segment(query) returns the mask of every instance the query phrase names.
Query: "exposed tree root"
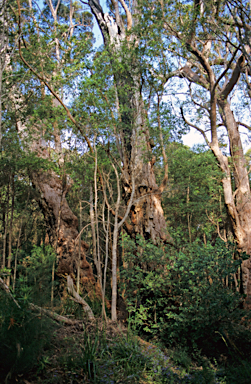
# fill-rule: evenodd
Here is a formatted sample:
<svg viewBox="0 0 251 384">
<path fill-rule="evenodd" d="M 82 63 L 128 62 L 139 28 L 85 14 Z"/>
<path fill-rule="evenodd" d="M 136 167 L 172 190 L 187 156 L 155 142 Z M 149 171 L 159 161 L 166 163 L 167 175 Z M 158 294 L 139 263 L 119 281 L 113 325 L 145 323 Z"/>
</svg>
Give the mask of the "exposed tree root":
<svg viewBox="0 0 251 384">
<path fill-rule="evenodd" d="M 69 294 L 74 298 L 74 302 L 75 301 L 82 305 L 84 312 L 86 312 L 87 315 L 89 320 L 94 320 L 95 318 L 93 313 L 90 307 L 87 303 L 76 291 L 74 287 L 73 281 L 70 275 L 68 275 L 67 278 L 67 287 Z"/>
</svg>

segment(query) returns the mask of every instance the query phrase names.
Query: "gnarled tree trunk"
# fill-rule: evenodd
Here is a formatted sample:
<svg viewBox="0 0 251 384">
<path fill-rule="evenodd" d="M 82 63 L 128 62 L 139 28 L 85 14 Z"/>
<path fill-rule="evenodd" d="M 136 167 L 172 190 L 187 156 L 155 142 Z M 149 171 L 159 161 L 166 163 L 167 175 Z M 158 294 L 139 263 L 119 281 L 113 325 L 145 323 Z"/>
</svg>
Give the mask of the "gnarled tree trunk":
<svg viewBox="0 0 251 384">
<path fill-rule="evenodd" d="M 85 253 L 89 246 L 83 241 L 79 241 L 78 222 L 77 218 L 73 213 L 68 204 L 66 199 L 66 195 L 72 185 L 67 176 L 61 177 L 54 172 L 41 170 L 36 172 L 32 171 L 30 174 L 31 181 L 38 193 L 38 201 L 45 219 L 49 241 L 56 251 L 58 258 L 57 273 L 70 275 L 74 279 L 76 275 L 78 266 L 80 267 L 80 281 L 84 286 L 88 292 L 93 292 L 96 288 L 95 280 L 91 265 L 87 262 Z M 40 126 L 33 126 L 32 137 L 32 142 L 28 144 L 30 150 L 36 153 L 38 157 L 46 159 L 50 158 L 49 152 L 45 142 L 41 136 L 42 126 L 39 122 Z M 16 108 L 17 124 L 17 128 L 21 139 L 25 140 L 30 123 L 29 118 L 27 118 L 27 125 L 22 119 L 18 110 L 22 104 L 22 95 L 19 95 L 19 90 L 15 88 L 13 100 Z M 53 125 L 54 131 L 54 135 L 55 151 L 59 158 L 59 165 L 62 165 L 64 161 L 62 155 L 61 140 L 56 121 Z M 55 37 L 57 34 L 58 12 L 60 4 L 60 0 L 57 3 L 54 8 L 53 2 L 50 0 L 47 2 L 54 21 L 54 26 Z M 57 71 L 60 71 L 60 47 L 58 38 L 56 37 L 53 45 L 51 49 L 55 46 L 56 62 L 56 70 L 53 74 L 56 78 Z M 19 42 L 19 55 L 31 71 L 32 67 L 23 59 L 20 40 Z M 19 18 L 19 28 L 21 32 L 21 10 L 20 3 L 18 0 Z M 56 98 L 52 98 L 52 107 L 58 107 L 60 104 Z M 30 0 L 29 5 L 31 15 L 33 14 L 32 3 Z M 42 80 L 41 85 L 41 93 L 44 94 L 44 83 Z M 56 89 L 60 89 L 60 84 L 53 83 Z M 37 35 L 38 41 L 41 39 L 38 31 Z M 70 18 L 72 18 L 72 6 L 70 12 Z M 71 36 L 73 32 L 73 28 L 71 28 Z M 81 248 L 79 253 L 79 247 Z"/>
<path fill-rule="evenodd" d="M 65 274 L 75 278 L 79 261 L 79 243 L 80 245 L 80 282 L 89 293 L 93 293 L 96 288 L 95 280 L 91 265 L 87 262 L 85 254 L 89 247 L 84 241 L 79 242 L 78 220 L 70 208 L 66 199 L 66 195 L 72 185 L 67 175 L 61 177 L 53 171 L 48 171 L 43 170 L 39 171 L 33 171 L 29 174 L 34 187 L 38 193 L 38 201 L 46 222 L 46 226 L 49 242 L 55 249 L 58 257 L 57 274 Z M 37 154 L 40 158 L 49 159 L 49 153 L 44 140 L 40 138 L 39 130 L 35 128 L 33 134 L 33 140 L 30 149 Z M 18 120 L 17 125 L 20 137 L 24 137 L 27 127 Z M 95 292 L 99 295 L 101 292 Z"/>
<path fill-rule="evenodd" d="M 45 217 L 46 225 L 49 237 L 49 242 L 53 245 L 57 252 L 58 258 L 57 274 L 68 274 L 75 278 L 77 270 L 79 254 L 78 227 L 78 220 L 69 207 L 66 198 L 66 194 L 68 191 L 70 186 L 57 175 L 53 172 L 42 172 L 37 173 L 33 172 L 31 176 L 32 182 L 35 188 L 39 193 L 39 204 Z M 92 268 L 86 259 L 85 254 L 86 250 L 90 247 L 83 241 L 81 241 L 80 282 L 89 290 L 94 287 L 95 281 L 93 274 Z"/>
</svg>

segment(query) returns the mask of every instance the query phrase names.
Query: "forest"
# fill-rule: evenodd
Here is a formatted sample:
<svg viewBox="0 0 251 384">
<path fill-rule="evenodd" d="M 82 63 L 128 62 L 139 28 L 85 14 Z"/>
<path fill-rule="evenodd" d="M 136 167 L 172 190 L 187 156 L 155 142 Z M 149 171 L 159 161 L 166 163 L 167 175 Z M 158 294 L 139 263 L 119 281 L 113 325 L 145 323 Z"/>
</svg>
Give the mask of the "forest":
<svg viewBox="0 0 251 384">
<path fill-rule="evenodd" d="M 251 164 L 251 1 L 245 0 L 0 0 L 0 383 L 47 384 L 97 383 L 102 384 L 189 384 L 251 384 L 251 204 L 250 174 Z M 190 147 L 183 143 L 187 133 L 192 141 Z"/>
</svg>

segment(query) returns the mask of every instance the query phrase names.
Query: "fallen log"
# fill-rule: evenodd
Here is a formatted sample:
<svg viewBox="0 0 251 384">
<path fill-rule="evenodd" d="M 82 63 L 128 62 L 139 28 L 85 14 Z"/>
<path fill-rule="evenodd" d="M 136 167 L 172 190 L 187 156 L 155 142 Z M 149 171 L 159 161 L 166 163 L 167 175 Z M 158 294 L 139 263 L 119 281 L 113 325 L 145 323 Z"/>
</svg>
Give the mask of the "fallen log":
<svg viewBox="0 0 251 384">
<path fill-rule="evenodd" d="M 69 325 L 78 325 L 82 324 L 82 321 L 78 320 L 73 320 L 61 315 L 57 314 L 57 313 L 44 308 L 38 306 L 33 304 L 34 303 L 29 303 L 28 305 L 31 310 L 45 315 L 59 322 Z"/>
<path fill-rule="evenodd" d="M 28 303 L 28 306 L 30 310 L 37 312 L 39 312 L 59 322 L 69 325 L 81 325 L 82 321 L 78 320 L 74 320 L 70 319 L 67 317 L 60 315 L 55 312 L 49 310 L 38 306 L 32 303 Z M 95 318 L 93 313 L 90 307 L 82 297 L 75 291 L 72 278 L 69 275 L 67 278 L 67 285 L 68 291 L 71 296 L 73 296 L 73 300 L 82 305 L 83 309 L 87 314 L 89 320 L 94 320 Z M 15 299 L 12 294 L 8 285 L 4 282 L 2 278 L 0 278 L 0 286 L 7 294 L 13 301 L 18 308 L 22 309 L 18 302 Z"/>
</svg>

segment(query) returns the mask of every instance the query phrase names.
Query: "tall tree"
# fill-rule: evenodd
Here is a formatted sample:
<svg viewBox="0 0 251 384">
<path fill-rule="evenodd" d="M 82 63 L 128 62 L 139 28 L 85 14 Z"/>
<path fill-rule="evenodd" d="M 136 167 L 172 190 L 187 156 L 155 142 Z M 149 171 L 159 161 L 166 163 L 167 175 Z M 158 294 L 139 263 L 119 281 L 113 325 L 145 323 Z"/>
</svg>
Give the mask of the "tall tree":
<svg viewBox="0 0 251 384">
<path fill-rule="evenodd" d="M 159 37 L 165 41 L 166 47 L 165 55 L 170 51 L 181 58 L 174 74 L 187 81 L 190 100 L 189 107 L 181 110 L 185 122 L 199 131 L 204 137 L 208 145 L 214 154 L 222 171 L 222 182 L 225 202 L 232 224 L 233 230 L 239 249 L 251 256 L 251 196 L 249 179 L 239 127 L 246 124 L 237 120 L 238 113 L 233 110 L 234 106 L 231 102 L 235 91 L 241 92 L 239 85 L 246 63 L 246 58 L 241 49 L 242 44 L 239 39 L 238 25 L 234 24 L 233 19 L 225 2 L 203 1 L 193 1 L 186 3 L 169 1 L 152 2 L 149 12 L 149 4 L 144 8 L 148 10 L 148 21 L 151 31 L 161 32 Z M 243 286 L 244 291 L 247 296 L 246 305 L 251 307 L 251 258 L 242 262 Z M 229 147 L 229 157 L 221 144 L 222 126 L 226 129 Z M 197 123 L 191 122 L 194 116 L 188 118 L 189 108 L 193 105 L 200 113 Z M 206 135 L 209 129 L 210 138 Z M 248 45 L 244 48 L 249 51 Z"/>
<path fill-rule="evenodd" d="M 90 45 L 89 29 L 90 25 L 90 14 L 85 17 L 79 11 L 81 7 L 75 7 L 70 3 L 70 9 L 60 0 L 56 2 L 50 0 L 45 3 L 44 13 L 47 19 L 42 14 L 38 15 L 30 0 L 29 7 L 24 8 L 25 12 L 21 13 L 21 3 L 17 1 L 18 7 L 19 55 L 26 68 L 28 67 L 30 73 L 24 71 L 26 76 L 34 82 L 31 91 L 35 108 L 31 111 L 27 98 L 27 91 L 29 87 L 26 81 L 24 89 L 18 88 L 16 83 L 12 88 L 12 101 L 15 107 L 16 125 L 24 145 L 28 146 L 29 150 L 34 152 L 41 158 L 54 162 L 55 166 L 47 171 L 31 171 L 30 175 L 33 185 L 39 193 L 39 203 L 45 218 L 48 232 L 48 239 L 57 251 L 59 258 L 58 273 L 76 274 L 80 254 L 80 275 L 82 283 L 93 290 L 94 278 L 91 265 L 87 261 L 85 255 L 88 246 L 84 241 L 80 242 L 78 238 L 78 220 L 70 208 L 66 199 L 66 195 L 71 186 L 71 182 L 65 173 L 63 151 L 61 143 L 61 132 L 65 118 L 59 110 L 59 100 L 46 94 L 44 81 L 49 83 L 54 93 L 64 97 L 65 87 L 69 86 L 69 82 L 63 79 L 69 67 L 69 58 L 74 63 L 75 56 L 73 52 L 80 38 L 81 44 L 78 49 L 86 50 Z M 76 38 L 73 32 L 80 28 Z M 39 115 L 41 120 L 36 120 Z M 41 17 L 41 27 L 39 17 Z M 35 56 L 32 51 L 36 52 Z"/>
<path fill-rule="evenodd" d="M 132 236 L 139 234 L 154 241 L 160 239 L 166 241 L 172 241 L 167 229 L 161 202 L 161 195 L 167 183 L 167 171 L 160 186 L 157 185 L 154 170 L 155 159 L 152 153 L 152 147 L 149 135 L 148 119 L 142 92 L 142 70 L 138 48 L 138 37 L 132 30 L 133 26 L 137 21 L 137 0 L 130 5 L 123 0 L 111 0 L 109 13 L 104 12 L 99 0 L 89 0 L 88 3 L 101 31 L 108 54 L 115 86 L 116 100 L 116 112 L 118 116 L 118 122 L 115 127 L 116 131 L 117 143 L 119 147 L 120 159 L 123 165 L 122 178 L 122 187 L 125 200 L 128 204 L 132 190 L 132 177 L 135 177 L 135 197 L 130 211 L 131 231 Z"/>
</svg>

